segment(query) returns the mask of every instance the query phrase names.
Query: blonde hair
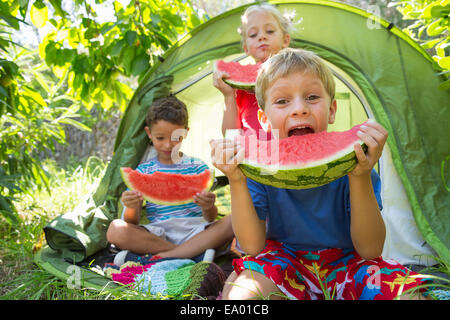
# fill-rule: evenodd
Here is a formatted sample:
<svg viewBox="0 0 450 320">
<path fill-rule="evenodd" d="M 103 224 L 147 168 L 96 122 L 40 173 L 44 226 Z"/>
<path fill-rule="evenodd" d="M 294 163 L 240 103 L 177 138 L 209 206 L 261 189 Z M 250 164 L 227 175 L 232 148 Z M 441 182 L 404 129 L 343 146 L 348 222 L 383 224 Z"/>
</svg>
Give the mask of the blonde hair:
<svg viewBox="0 0 450 320">
<path fill-rule="evenodd" d="M 281 13 L 277 8 L 272 5 L 268 4 L 261 4 L 259 5 L 253 5 L 247 8 L 243 15 L 241 17 L 241 25 L 238 31 L 242 38 L 242 44 L 245 44 L 247 30 L 248 18 L 251 14 L 257 11 L 264 11 L 270 13 L 274 17 L 278 24 L 282 32 L 283 36 L 290 33 L 291 28 L 292 28 L 290 20 L 281 14 Z"/>
<path fill-rule="evenodd" d="M 284 48 L 278 53 L 271 57 L 262 65 L 257 78 L 255 90 L 255 94 L 259 107 L 264 110 L 265 106 L 265 93 L 272 83 L 279 78 L 284 77 L 294 72 L 311 72 L 319 78 L 332 101 L 333 101 L 335 94 L 335 83 L 333 75 L 328 66 L 313 52 L 301 49 Z"/>
</svg>

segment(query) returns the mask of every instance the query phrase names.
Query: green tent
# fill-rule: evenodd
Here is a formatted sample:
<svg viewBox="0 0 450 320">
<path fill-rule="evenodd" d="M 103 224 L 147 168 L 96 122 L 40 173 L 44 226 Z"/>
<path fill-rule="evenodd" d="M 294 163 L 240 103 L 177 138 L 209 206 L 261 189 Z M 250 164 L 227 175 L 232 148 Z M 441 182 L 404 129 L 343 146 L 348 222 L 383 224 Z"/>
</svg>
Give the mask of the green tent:
<svg viewBox="0 0 450 320">
<path fill-rule="evenodd" d="M 291 46 L 314 51 L 329 64 L 333 71 L 337 81 L 338 121 L 330 130 L 343 130 L 360 123 L 369 117 L 374 118 L 389 131 L 388 143 L 378 167 L 383 183 L 383 215 L 387 228 L 386 246 L 383 255 L 405 264 L 410 263 L 428 265 L 434 263 L 425 256 L 434 254 L 450 264 L 449 240 L 450 200 L 446 185 L 449 179 L 444 163 L 450 152 L 450 146 L 446 140 L 450 135 L 450 128 L 446 122 L 450 119 L 449 92 L 437 89 L 445 77 L 437 75 L 439 71 L 432 59 L 422 48 L 394 25 L 365 11 L 342 3 L 327 1 L 268 1 L 292 17 L 295 29 L 292 35 Z M 199 157 L 210 164 L 209 139 L 222 137 L 220 131 L 223 109 L 223 97 L 212 85 L 212 66 L 215 59 L 244 60 L 248 59 L 242 51 L 238 30 L 241 15 L 248 5 L 227 12 L 208 21 L 191 32 L 165 53 L 160 62 L 152 67 L 141 82 L 124 115 L 116 138 L 114 155 L 97 190 L 73 212 L 63 214 L 45 227 L 46 238 L 49 246 L 40 253 L 37 259 L 48 270 L 55 268 L 57 259 L 68 259 L 77 263 L 106 246 L 105 232 L 110 221 L 120 216 L 121 208 L 118 199 L 125 188 L 119 172 L 121 166 L 136 167 L 149 149 L 149 142 L 143 130 L 145 115 L 148 107 L 154 99 L 174 93 L 189 106 L 190 130 L 182 149 L 188 154 Z"/>
</svg>

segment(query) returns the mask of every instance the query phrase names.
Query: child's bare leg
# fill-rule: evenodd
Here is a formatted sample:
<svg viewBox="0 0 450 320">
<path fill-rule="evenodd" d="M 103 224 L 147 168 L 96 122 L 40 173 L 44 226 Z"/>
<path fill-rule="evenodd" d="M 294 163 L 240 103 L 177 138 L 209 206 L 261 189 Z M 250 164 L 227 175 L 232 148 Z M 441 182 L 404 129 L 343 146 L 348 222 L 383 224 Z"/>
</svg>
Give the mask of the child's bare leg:
<svg viewBox="0 0 450 320">
<path fill-rule="evenodd" d="M 275 300 L 279 300 L 284 299 L 283 295 L 274 282 L 262 274 L 252 270 L 245 270 L 238 275 L 234 272 L 231 273 L 225 283 L 222 296 L 224 300 L 236 300 L 259 299 L 263 299 L 267 298 Z"/>
<path fill-rule="evenodd" d="M 231 223 L 231 216 L 227 216 L 211 225 L 203 231 L 197 234 L 185 242 L 170 250 L 161 252 L 158 254 L 162 257 L 191 258 L 196 256 L 208 249 L 215 249 L 223 245 L 227 242 L 232 240 L 234 235 Z"/>
<path fill-rule="evenodd" d="M 175 247 L 176 245 L 153 234 L 144 228 L 140 226 L 128 223 L 120 219 L 116 219 L 111 222 L 107 232 L 107 241 L 113 244 L 124 250 L 129 250 L 138 254 L 148 254 L 146 253 L 154 254 L 161 251 L 169 250 Z"/>
</svg>

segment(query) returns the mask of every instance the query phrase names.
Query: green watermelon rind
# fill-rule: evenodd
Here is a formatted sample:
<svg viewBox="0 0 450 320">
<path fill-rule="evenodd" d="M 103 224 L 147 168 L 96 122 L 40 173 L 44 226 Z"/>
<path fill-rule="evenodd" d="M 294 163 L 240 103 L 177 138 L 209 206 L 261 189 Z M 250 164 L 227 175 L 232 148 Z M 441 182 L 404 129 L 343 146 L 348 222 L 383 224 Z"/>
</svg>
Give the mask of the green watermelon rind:
<svg viewBox="0 0 450 320">
<path fill-rule="evenodd" d="M 270 173 L 266 167 L 248 164 L 243 163 L 239 165 L 245 176 L 257 182 L 274 187 L 286 189 L 305 189 L 318 187 L 329 183 L 344 176 L 353 170 L 357 163 L 356 153 L 353 150 L 337 158 L 315 166 L 295 169 L 290 168 L 285 170 L 280 169 Z M 367 147 L 363 142 L 362 145 L 363 150 L 366 151 Z"/>
<path fill-rule="evenodd" d="M 251 91 L 255 89 L 255 83 L 240 82 L 227 79 L 223 79 L 223 81 L 232 87 L 236 89 Z"/>
<path fill-rule="evenodd" d="M 256 82 L 250 82 L 252 83 L 246 82 L 235 81 L 228 79 L 224 78 L 223 81 L 230 86 L 236 89 L 240 89 L 249 91 L 253 91 L 255 88 L 255 86 Z M 214 73 L 217 69 L 217 65 L 218 61 L 217 59 L 214 63 L 213 67 L 213 71 Z"/>
<path fill-rule="evenodd" d="M 181 205 L 190 203 L 194 201 L 195 200 L 191 197 L 188 199 L 180 201 L 175 202 L 167 201 L 161 201 L 163 200 L 153 198 L 142 191 L 133 186 L 131 182 L 129 180 L 127 176 L 127 173 L 123 170 L 127 168 L 128 167 L 121 167 L 120 170 L 121 176 L 125 184 L 129 189 L 138 191 L 142 193 L 143 197 L 145 200 L 155 204 L 162 205 L 166 205 L 170 206 Z M 213 185 L 215 178 L 214 170 L 212 170 L 208 168 L 210 175 L 209 183 L 203 191 L 209 191 Z"/>
</svg>

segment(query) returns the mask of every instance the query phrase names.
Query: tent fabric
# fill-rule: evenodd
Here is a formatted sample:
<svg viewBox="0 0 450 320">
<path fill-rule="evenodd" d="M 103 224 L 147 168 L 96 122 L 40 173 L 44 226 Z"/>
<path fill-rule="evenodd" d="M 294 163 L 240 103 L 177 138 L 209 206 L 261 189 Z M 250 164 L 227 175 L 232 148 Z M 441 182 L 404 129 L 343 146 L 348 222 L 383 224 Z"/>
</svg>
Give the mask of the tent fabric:
<svg viewBox="0 0 450 320">
<path fill-rule="evenodd" d="M 61 255 L 61 251 L 55 250 L 48 246 L 43 246 L 41 250 L 37 251 L 34 255 L 33 259 L 36 264 L 51 274 L 66 282 L 68 288 L 76 289 L 83 288 L 93 288 L 99 290 L 119 288 L 119 286 L 110 279 L 99 274 L 87 268 L 81 267 L 70 261 L 65 260 Z"/>
<path fill-rule="evenodd" d="M 450 244 L 449 229 L 450 207 L 449 194 L 445 187 L 448 178 L 441 177 L 441 164 L 450 153 L 450 147 L 446 140 L 450 132 L 450 128 L 446 122 L 450 119 L 449 92 L 437 89 L 446 76 L 437 76 L 436 62 L 416 43 L 395 26 L 358 8 L 332 1 L 267 1 L 276 5 L 281 12 L 289 12 L 293 19 L 295 29 L 291 34 L 291 46 L 312 50 L 331 65 L 336 75 L 345 85 L 346 91 L 339 92 L 338 113 L 348 107 L 358 111 L 347 111 L 352 120 L 345 123 L 343 130 L 359 123 L 363 117 L 373 117 L 389 131 L 388 145 L 390 160 L 383 163 L 389 163 L 398 176 L 408 203 L 408 214 L 412 216 L 422 237 L 445 262 L 450 263 Z M 148 106 L 154 99 L 173 93 L 187 103 L 190 119 L 190 131 L 182 150 L 210 163 L 208 140 L 221 137 L 220 126 L 223 109 L 223 99 L 212 85 L 211 77 L 213 61 L 217 59 L 236 60 L 245 59 L 237 30 L 240 24 L 240 17 L 248 4 L 213 18 L 194 30 L 171 48 L 149 71 L 141 82 L 124 115 L 116 138 L 114 155 L 102 181 L 92 199 L 96 207 L 102 207 L 103 216 L 100 223 L 105 223 L 104 218 L 111 220 L 119 215 L 118 200 L 124 188 L 118 168 L 122 166 L 136 166 L 149 144 L 143 130 L 145 114 Z M 88 232 L 82 223 L 74 221 L 73 229 L 80 231 L 72 237 L 96 239 L 96 235 L 102 228 Z M 50 244 L 56 235 L 58 224 L 68 229 L 70 224 L 54 223 L 46 231 L 47 240 Z M 96 250 L 95 241 L 84 241 L 86 247 L 77 251 L 82 255 Z M 396 219 L 396 211 L 389 211 L 390 218 Z M 63 235 L 58 241 L 63 244 L 58 250 L 64 250 Z M 397 223 L 402 221 L 399 215 Z"/>
<path fill-rule="evenodd" d="M 408 201 L 407 196 L 400 179 L 392 163 L 392 157 L 389 146 L 385 146 L 384 155 L 380 164 L 380 174 L 383 178 L 381 188 L 381 194 L 383 201 L 383 205 L 382 216 L 384 220 L 386 228 L 386 235 L 385 244 L 383 249 L 382 256 L 386 258 L 392 257 L 403 265 L 415 264 L 429 266 L 437 263 L 433 256 L 436 255 L 431 247 L 427 244 L 422 235 L 417 228 L 417 224 L 411 212 L 411 207 Z"/>
<path fill-rule="evenodd" d="M 56 251 L 60 251 L 60 257 L 65 260 L 73 263 L 77 263 L 83 261 L 87 257 L 102 249 L 107 245 L 106 236 L 106 232 L 111 219 L 108 216 L 109 210 L 103 205 L 97 207 L 90 196 L 86 201 L 81 203 L 71 212 L 60 215 L 44 227 L 45 236 L 49 247 Z"/>
</svg>

